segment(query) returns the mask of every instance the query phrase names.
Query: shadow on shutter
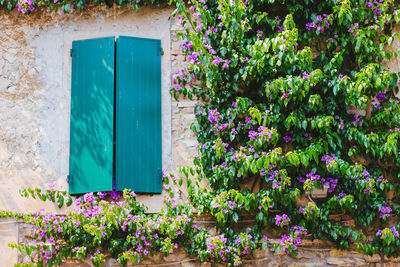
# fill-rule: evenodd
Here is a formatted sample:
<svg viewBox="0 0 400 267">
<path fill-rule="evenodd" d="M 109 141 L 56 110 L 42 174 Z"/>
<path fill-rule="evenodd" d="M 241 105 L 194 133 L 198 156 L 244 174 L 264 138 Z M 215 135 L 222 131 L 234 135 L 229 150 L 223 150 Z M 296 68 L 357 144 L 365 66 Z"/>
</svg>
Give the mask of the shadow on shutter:
<svg viewBox="0 0 400 267">
<path fill-rule="evenodd" d="M 158 193 L 162 192 L 161 177 L 162 160 L 161 147 L 161 41 L 159 40 L 129 37 L 120 36 L 117 41 L 116 96 L 116 113 L 117 117 L 116 138 L 116 190 L 131 189 L 137 192 Z"/>
<path fill-rule="evenodd" d="M 69 193 L 72 194 L 101 191 L 107 191 L 112 190 L 113 160 L 113 127 L 114 85 L 114 69 L 115 47 L 114 37 L 103 38 L 86 40 L 74 41 L 72 51 L 72 65 L 70 139 L 69 182 Z"/>
</svg>

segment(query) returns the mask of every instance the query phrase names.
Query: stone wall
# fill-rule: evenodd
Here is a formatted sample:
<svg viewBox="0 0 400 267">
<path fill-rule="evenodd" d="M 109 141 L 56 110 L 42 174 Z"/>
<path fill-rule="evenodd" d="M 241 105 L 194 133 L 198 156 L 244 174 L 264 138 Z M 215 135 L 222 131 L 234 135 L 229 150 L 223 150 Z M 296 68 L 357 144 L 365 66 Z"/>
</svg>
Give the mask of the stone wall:
<svg viewBox="0 0 400 267">
<path fill-rule="evenodd" d="M 144 8 L 137 12 L 127 8 L 93 7 L 82 13 L 74 12 L 68 15 L 48 14 L 38 13 L 27 18 L 14 11 L 10 13 L 0 10 L 0 102 L 0 210 L 31 212 L 44 208 L 48 211 L 63 214 L 66 210 L 57 208 L 52 204 L 19 198 L 18 189 L 22 187 L 37 187 L 46 188 L 53 184 L 59 189 L 67 189 L 69 146 L 70 77 L 71 69 L 71 60 L 69 52 L 73 40 L 104 36 L 123 35 L 161 39 L 164 52 L 162 59 L 162 93 L 163 169 L 168 172 L 175 171 L 178 166 L 190 165 L 195 154 L 196 140 L 189 126 L 194 120 L 193 109 L 195 102 L 184 99 L 178 101 L 172 100 L 169 94 L 170 75 L 185 66 L 185 57 L 180 50 L 181 41 L 175 35 L 179 27 L 170 15 L 173 9 L 168 7 L 160 8 Z M 307 241 L 299 250 L 299 255 L 296 259 L 283 255 L 274 255 L 265 251 L 256 251 L 253 257 L 244 260 L 245 266 L 399 266 L 399 262 L 378 256 L 367 257 L 353 251 L 343 252 L 335 250 L 330 243 L 318 241 Z M 11 220 L 0 219 L 0 266 L 11 266 L 21 259 L 15 250 L 8 248 L 7 243 L 22 241 L 29 229 L 25 224 Z M 158 255 L 146 260 L 142 265 L 157 266 L 218 266 L 210 263 L 203 264 L 185 254 L 182 249 L 167 257 Z M 151 196 L 142 195 L 138 198 L 148 206 L 150 212 L 158 212 L 162 205 L 163 194 Z M 213 222 L 208 218 L 197 218 L 197 224 L 212 228 Z M 186 191 L 182 188 L 177 189 L 177 201 L 185 201 Z M 64 266 L 92 266 L 88 262 L 70 262 Z M 110 258 L 106 266 L 118 266 Z M 398 69 L 398 63 L 388 63 L 391 68 Z"/>
</svg>

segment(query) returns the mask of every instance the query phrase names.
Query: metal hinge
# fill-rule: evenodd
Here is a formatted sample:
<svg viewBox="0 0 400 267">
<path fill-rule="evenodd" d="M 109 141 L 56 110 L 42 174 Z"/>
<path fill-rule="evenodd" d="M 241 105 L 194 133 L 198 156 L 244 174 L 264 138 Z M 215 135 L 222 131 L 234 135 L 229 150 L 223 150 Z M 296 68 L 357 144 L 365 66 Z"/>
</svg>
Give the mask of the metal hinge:
<svg viewBox="0 0 400 267">
<path fill-rule="evenodd" d="M 159 42 L 157 42 L 156 46 L 156 50 L 157 56 L 161 56 L 160 55 L 162 56 L 164 53 L 162 46 L 161 48 L 161 43 Z"/>
</svg>

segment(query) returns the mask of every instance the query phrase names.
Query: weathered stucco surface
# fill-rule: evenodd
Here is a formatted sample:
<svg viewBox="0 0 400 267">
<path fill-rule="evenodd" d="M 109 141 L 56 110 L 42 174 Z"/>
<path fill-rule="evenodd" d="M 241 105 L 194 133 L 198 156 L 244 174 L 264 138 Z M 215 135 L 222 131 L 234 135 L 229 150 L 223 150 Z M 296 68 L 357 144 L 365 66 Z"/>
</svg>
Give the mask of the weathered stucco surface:
<svg viewBox="0 0 400 267">
<path fill-rule="evenodd" d="M 82 13 L 74 12 L 70 15 L 46 14 L 39 13 L 26 18 L 15 11 L 10 14 L 0 11 L 0 206 L 0 210 L 24 211 L 33 212 L 45 207 L 48 212 L 66 213 L 51 204 L 19 198 L 18 189 L 22 187 L 38 187 L 47 188 L 50 184 L 55 185 L 57 189 L 67 189 L 69 145 L 70 84 L 71 62 L 69 51 L 73 40 L 98 37 L 123 35 L 161 39 L 164 52 L 162 59 L 162 95 L 163 169 L 168 172 L 173 171 L 179 166 L 192 164 L 192 159 L 195 154 L 196 140 L 189 126 L 194 120 L 193 109 L 195 102 L 183 99 L 179 101 L 172 100 L 169 94 L 170 75 L 185 66 L 185 57 L 180 51 L 181 41 L 177 39 L 175 31 L 179 28 L 170 16 L 172 8 L 144 8 L 137 12 L 127 8 L 118 8 L 94 7 Z M 244 260 L 245 266 L 399 266 L 397 261 L 378 256 L 367 257 L 354 251 L 344 252 L 334 250 L 332 244 L 316 241 L 308 241 L 300 250 L 296 259 L 283 255 L 274 255 L 265 251 L 257 251 L 253 257 Z M 0 219 L 0 266 L 11 266 L 19 260 L 17 252 L 7 247 L 8 242 L 17 242 L 23 240 L 29 228 L 22 224 L 11 220 Z M 143 264 L 170 266 L 220 266 L 212 264 L 202 264 L 186 255 L 183 250 L 179 250 L 172 255 L 165 257 L 158 255 L 147 260 Z M 148 206 L 150 212 L 157 212 L 161 209 L 163 195 L 147 196 L 143 195 L 138 198 Z M 214 224 L 207 218 L 197 218 L 197 224 L 210 228 Z M 177 201 L 185 200 L 186 191 L 181 188 L 176 190 Z M 89 261 L 81 263 L 71 262 L 64 266 L 92 266 Z M 397 61 L 387 63 L 390 68 L 397 71 L 399 66 Z M 114 261 L 109 260 L 107 266 L 117 266 Z"/>
<path fill-rule="evenodd" d="M 0 38 L 0 98 L 2 110 L 0 117 L 0 184 L 4 193 L 0 195 L 0 209 L 6 208 L 21 211 L 29 211 L 40 206 L 31 201 L 21 201 L 17 190 L 21 187 L 46 187 L 53 183 L 58 189 L 67 189 L 69 149 L 70 80 L 71 64 L 70 49 L 73 40 L 109 36 L 123 35 L 161 39 L 164 52 L 162 59 L 162 97 L 163 169 L 171 172 L 171 98 L 169 94 L 169 81 L 171 65 L 170 54 L 170 19 L 171 9 L 143 9 L 138 12 L 127 9 L 118 9 L 96 8 L 84 13 L 77 12 L 67 16 L 38 14 L 37 16 L 23 17 L 15 12 L 10 14 L 1 13 L 1 31 L 5 33 Z M 153 206 L 151 211 L 158 211 Z M 145 202 L 148 198 L 142 197 Z"/>
</svg>

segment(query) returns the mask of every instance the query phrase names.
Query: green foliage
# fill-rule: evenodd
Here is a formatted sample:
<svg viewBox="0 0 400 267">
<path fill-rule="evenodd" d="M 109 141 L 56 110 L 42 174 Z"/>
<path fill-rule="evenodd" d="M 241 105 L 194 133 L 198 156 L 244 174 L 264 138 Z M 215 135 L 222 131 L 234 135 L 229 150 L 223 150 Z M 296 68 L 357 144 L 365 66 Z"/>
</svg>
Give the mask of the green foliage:
<svg viewBox="0 0 400 267">
<path fill-rule="evenodd" d="M 39 199 L 43 201 L 50 201 L 54 203 L 57 203 L 58 208 L 62 208 L 65 202 L 66 206 L 71 206 L 72 204 L 72 198 L 68 195 L 67 191 L 60 191 L 47 189 L 47 190 L 43 192 L 40 188 L 33 189 L 29 188 L 21 188 L 19 192 L 21 196 L 22 197 L 27 198 L 31 197 L 34 199 L 38 198 Z"/>
<path fill-rule="evenodd" d="M 183 31 L 180 35 L 185 41 L 181 49 L 188 54 L 190 65 L 175 76 L 171 92 L 177 100 L 180 95 L 203 99 L 203 103 L 195 108 L 197 122 L 192 127 L 200 144 L 194 162 L 198 180 L 206 179 L 213 190 L 204 190 L 193 182 L 188 186 L 191 200 L 201 212 L 208 212 L 217 219 L 217 227 L 223 233 L 234 231 L 238 218 L 254 218 L 254 230 L 274 226 L 272 209 L 289 217 L 291 226 L 305 227 L 313 238 L 329 239 L 344 249 L 357 242 L 359 249 L 393 255 L 397 252 L 398 233 L 383 229 L 385 238 L 376 237 L 373 242 L 365 243 L 365 232 L 368 227 L 391 229 L 386 218 L 399 216 L 392 211 L 398 208 L 398 178 L 400 159 L 398 142 L 400 118 L 399 101 L 395 95 L 398 91 L 398 75 L 385 68 L 382 62 L 397 56 L 398 52 L 392 49 L 391 45 L 396 34 L 392 32 L 392 25 L 400 20 L 396 1 L 306 1 L 193 1 L 192 7 L 178 1 L 177 8 L 181 14 Z M 296 255 L 295 230 L 282 229 L 282 240 L 272 247 Z M 295 205 L 295 197 L 302 195 L 311 197 L 313 191 L 324 188 L 328 190 L 326 199 L 311 199 L 306 207 Z M 332 220 L 334 214 L 342 214 L 354 222 L 354 226 Z M 192 83 L 197 78 L 202 82 L 202 89 Z M 232 202 L 243 208 L 238 210 Z M 394 196 L 388 197 L 389 190 Z M 248 186 L 249 181 L 256 181 Z"/>
<path fill-rule="evenodd" d="M 126 6 L 130 6 L 137 11 L 140 7 L 148 5 L 160 5 L 168 1 L 163 0 L 0 0 L 0 9 L 5 9 L 9 11 L 13 10 L 15 8 L 24 15 L 28 15 L 34 12 L 50 12 L 69 13 L 73 10 L 77 10 L 81 11 L 85 9 L 90 5 L 106 5 L 111 8 L 114 4 L 122 7 Z"/>
</svg>

